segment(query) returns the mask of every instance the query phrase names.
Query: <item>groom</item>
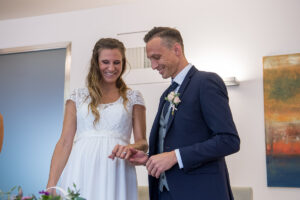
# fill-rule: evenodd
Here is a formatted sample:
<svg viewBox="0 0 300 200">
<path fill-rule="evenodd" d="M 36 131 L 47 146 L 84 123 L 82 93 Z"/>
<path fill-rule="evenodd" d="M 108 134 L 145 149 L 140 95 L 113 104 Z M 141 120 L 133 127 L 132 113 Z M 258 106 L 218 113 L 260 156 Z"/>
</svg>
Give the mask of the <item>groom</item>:
<svg viewBox="0 0 300 200">
<path fill-rule="evenodd" d="M 149 191 L 151 200 L 181 200 L 185 199 L 192 200 L 229 200 L 233 199 L 225 160 L 225 156 L 229 155 L 238 151 L 240 147 L 240 141 L 231 113 L 228 103 L 228 97 L 226 87 L 220 77 L 214 73 L 199 71 L 185 59 L 183 41 L 180 32 L 176 29 L 165 27 L 155 27 L 145 35 L 147 57 L 151 60 L 152 69 L 157 70 L 164 79 L 172 77 L 172 85 L 161 95 L 158 111 L 151 130 L 149 141 L 149 156 L 142 152 L 137 150 L 131 149 L 126 158 L 135 165 L 146 165 L 149 176 Z"/>
</svg>

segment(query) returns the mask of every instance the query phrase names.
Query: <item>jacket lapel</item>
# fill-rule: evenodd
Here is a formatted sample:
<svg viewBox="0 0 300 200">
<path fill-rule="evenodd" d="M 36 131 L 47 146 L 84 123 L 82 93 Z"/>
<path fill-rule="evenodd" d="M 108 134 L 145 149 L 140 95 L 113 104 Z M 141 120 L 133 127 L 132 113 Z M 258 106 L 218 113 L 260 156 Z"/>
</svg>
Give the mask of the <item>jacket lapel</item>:
<svg viewBox="0 0 300 200">
<path fill-rule="evenodd" d="M 181 99 L 182 99 L 187 86 L 188 86 L 189 82 L 190 82 L 191 78 L 193 75 L 197 70 L 193 65 L 192 67 L 187 74 L 179 89 L 178 93 L 180 94 L 179 97 Z M 166 131 L 167 133 L 172 123 L 177 112 L 175 111 L 173 115 L 171 113 L 170 116 L 170 120 L 169 118 Z M 180 102 L 179 104 L 177 108 L 180 106 Z"/>
</svg>

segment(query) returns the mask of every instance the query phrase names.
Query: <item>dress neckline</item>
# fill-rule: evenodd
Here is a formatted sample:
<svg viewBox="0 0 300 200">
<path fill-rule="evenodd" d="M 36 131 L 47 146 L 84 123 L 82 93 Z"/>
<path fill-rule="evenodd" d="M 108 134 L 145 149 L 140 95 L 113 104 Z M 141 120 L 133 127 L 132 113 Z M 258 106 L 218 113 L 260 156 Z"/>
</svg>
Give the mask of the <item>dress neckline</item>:
<svg viewBox="0 0 300 200">
<path fill-rule="evenodd" d="M 121 95 L 117 100 L 114 101 L 109 103 L 101 104 L 99 105 L 111 105 L 116 103 L 120 101 L 122 97 Z"/>
</svg>

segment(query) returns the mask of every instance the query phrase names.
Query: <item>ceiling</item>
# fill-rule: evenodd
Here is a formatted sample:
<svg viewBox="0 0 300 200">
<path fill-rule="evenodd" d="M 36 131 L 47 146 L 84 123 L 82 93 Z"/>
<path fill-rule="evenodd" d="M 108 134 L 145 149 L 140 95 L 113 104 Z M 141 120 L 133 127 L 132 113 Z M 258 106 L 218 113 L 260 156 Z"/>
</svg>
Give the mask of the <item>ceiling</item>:
<svg viewBox="0 0 300 200">
<path fill-rule="evenodd" d="M 138 1 L 136 0 L 0 0 L 0 20 L 14 19 L 19 18 L 37 16 L 49 14 L 67 12 L 94 8 L 128 3 Z"/>
</svg>

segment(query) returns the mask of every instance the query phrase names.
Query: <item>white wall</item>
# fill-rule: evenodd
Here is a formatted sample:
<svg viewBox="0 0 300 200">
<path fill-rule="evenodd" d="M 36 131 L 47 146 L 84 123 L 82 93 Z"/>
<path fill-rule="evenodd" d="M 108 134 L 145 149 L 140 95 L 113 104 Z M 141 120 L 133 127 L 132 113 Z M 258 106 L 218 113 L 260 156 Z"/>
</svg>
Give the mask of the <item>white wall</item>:
<svg viewBox="0 0 300 200">
<path fill-rule="evenodd" d="M 127 47 L 144 46 L 142 39 L 144 33 L 118 36 L 117 33 L 146 30 L 150 29 L 154 26 L 169 26 L 179 28 L 184 38 L 186 55 L 189 61 L 196 65 L 198 69 L 217 72 L 222 76 L 235 76 L 242 82 L 239 87 L 229 88 L 230 103 L 234 117 L 241 139 L 241 151 L 227 158 L 232 186 L 249 186 L 254 189 L 254 200 L 280 200 L 284 199 L 300 200 L 300 188 L 270 188 L 266 186 L 266 170 L 263 102 L 262 57 L 271 55 L 295 53 L 300 53 L 300 28 L 299 24 L 300 14 L 300 0 L 229 0 L 225 1 L 217 0 L 187 0 L 183 1 L 171 0 L 158 0 L 146 1 L 142 0 L 136 3 L 75 12 L 4 21 L 0 21 L 0 49 L 32 45 L 45 44 L 66 41 L 72 41 L 71 89 L 83 86 L 92 49 L 95 42 L 101 37 L 116 37 L 122 40 Z M 157 100 L 161 91 L 168 85 L 164 84 L 153 84 L 133 86 L 143 92 L 147 102 L 148 134 L 157 106 Z M 138 168 L 139 183 L 143 185 L 147 184 L 145 169 Z M 146 80 L 152 73 L 143 71 L 142 75 Z M 139 73 L 132 70 L 132 74 Z M 134 81 L 128 76 L 129 81 Z"/>
</svg>

